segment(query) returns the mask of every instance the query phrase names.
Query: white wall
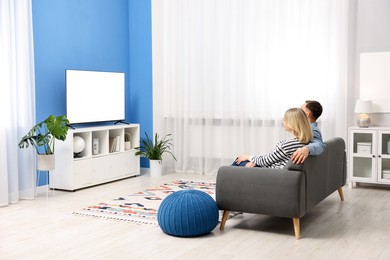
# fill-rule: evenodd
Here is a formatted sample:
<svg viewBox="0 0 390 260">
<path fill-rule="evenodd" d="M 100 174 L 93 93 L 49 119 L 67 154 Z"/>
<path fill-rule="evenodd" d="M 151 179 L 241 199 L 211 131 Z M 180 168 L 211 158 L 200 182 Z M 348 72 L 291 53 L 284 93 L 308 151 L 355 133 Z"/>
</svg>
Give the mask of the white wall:
<svg viewBox="0 0 390 260">
<path fill-rule="evenodd" d="M 349 77 L 348 77 L 350 89 L 349 90 L 350 95 L 348 106 L 351 110 L 352 122 L 347 122 L 351 125 L 355 125 L 355 119 L 358 117 L 353 112 L 354 101 L 359 97 L 359 86 L 360 53 L 375 52 L 390 52 L 390 35 L 389 31 L 390 19 L 390 0 L 351 0 L 350 3 L 350 29 L 356 28 L 355 32 L 352 30 L 349 36 L 350 41 L 349 62 Z M 372 125 L 381 126 L 390 126 L 390 113 L 371 114 Z"/>
</svg>

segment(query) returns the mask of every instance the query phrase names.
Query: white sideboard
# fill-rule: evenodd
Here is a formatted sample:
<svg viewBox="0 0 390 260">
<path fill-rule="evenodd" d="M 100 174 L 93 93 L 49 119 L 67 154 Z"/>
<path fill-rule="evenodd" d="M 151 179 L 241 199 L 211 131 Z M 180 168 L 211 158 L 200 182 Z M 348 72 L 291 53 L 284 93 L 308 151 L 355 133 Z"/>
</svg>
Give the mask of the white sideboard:
<svg viewBox="0 0 390 260">
<path fill-rule="evenodd" d="M 135 155 L 136 151 L 133 147 L 138 147 L 140 142 L 139 124 L 130 124 L 128 125 L 115 125 L 79 128 L 69 130 L 65 141 L 56 141 L 55 146 L 55 170 L 51 171 L 49 185 L 50 188 L 74 191 L 75 190 L 120 179 L 138 175 L 140 174 L 140 157 Z M 85 142 L 85 147 L 80 153 L 74 154 L 74 140 L 79 138 L 77 137 L 82 137 L 81 143 Z M 125 133 L 130 134 L 131 144 L 130 149 L 125 150 Z"/>
<path fill-rule="evenodd" d="M 372 127 L 366 128 L 350 127 L 348 137 L 348 178 L 350 187 L 353 187 L 357 183 L 388 184 L 390 184 L 390 127 Z"/>
</svg>

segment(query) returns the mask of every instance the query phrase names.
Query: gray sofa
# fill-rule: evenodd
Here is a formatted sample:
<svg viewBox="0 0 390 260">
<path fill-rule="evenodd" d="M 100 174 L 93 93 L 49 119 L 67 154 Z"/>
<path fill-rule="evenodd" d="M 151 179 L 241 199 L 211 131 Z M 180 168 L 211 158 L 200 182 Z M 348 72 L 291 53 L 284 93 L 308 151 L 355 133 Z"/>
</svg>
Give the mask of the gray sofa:
<svg viewBox="0 0 390 260">
<path fill-rule="evenodd" d="M 223 230 L 230 211 L 234 211 L 269 215 L 274 216 L 292 218 L 293 220 L 294 230 L 296 239 L 300 239 L 300 232 L 299 219 L 303 217 L 308 211 L 338 189 L 341 200 L 343 200 L 343 193 L 342 188 L 346 182 L 346 162 L 345 143 L 343 139 L 336 137 L 325 142 L 325 150 L 321 155 L 315 156 L 310 156 L 305 160 L 304 164 L 296 165 L 290 162 L 284 169 L 273 169 L 256 167 L 252 168 L 229 166 L 223 166 L 218 170 L 216 182 L 216 201 L 220 210 L 224 210 L 221 224 L 219 229 Z"/>
</svg>

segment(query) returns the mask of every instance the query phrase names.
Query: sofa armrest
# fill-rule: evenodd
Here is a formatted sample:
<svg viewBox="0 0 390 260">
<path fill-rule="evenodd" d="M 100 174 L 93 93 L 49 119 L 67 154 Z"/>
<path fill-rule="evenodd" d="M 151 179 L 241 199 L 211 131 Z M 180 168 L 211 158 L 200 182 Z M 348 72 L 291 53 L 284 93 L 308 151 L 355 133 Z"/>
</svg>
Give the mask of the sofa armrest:
<svg viewBox="0 0 390 260">
<path fill-rule="evenodd" d="M 307 158 L 302 166 L 302 170 L 305 174 L 306 188 L 306 204 L 307 210 L 309 210 L 325 199 L 329 195 L 336 191 L 345 184 L 346 178 L 346 160 L 345 143 L 343 139 L 338 137 L 325 141 L 325 149 L 322 154 L 315 156 L 310 156 Z"/>
<path fill-rule="evenodd" d="M 269 215 L 282 217 L 301 218 L 305 213 L 305 179 L 301 171 L 292 171 L 285 169 L 273 169 L 256 167 L 252 168 L 229 166 L 223 166 L 218 170 L 216 184 L 216 199 L 219 209 L 224 210 L 237 211 Z"/>
<path fill-rule="evenodd" d="M 291 158 L 287 163 L 285 167 L 285 169 L 293 171 L 302 171 L 303 167 L 303 164 L 294 164 L 291 160 Z"/>
</svg>

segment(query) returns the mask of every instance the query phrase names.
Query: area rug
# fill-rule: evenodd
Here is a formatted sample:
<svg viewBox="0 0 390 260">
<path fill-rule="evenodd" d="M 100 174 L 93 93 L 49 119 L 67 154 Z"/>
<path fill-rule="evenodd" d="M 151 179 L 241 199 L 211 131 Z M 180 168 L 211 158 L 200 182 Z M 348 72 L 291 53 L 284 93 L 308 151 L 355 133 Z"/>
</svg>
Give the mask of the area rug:
<svg viewBox="0 0 390 260">
<path fill-rule="evenodd" d="M 170 194 L 176 191 L 188 189 L 194 189 L 202 191 L 208 194 L 215 199 L 215 182 L 210 182 L 187 180 L 178 180 L 171 183 L 167 183 L 154 187 L 149 188 L 144 191 L 142 191 L 128 195 L 119 197 L 109 201 L 97 203 L 97 204 L 88 206 L 81 210 L 75 211 L 71 214 L 78 216 L 85 216 L 106 219 L 131 222 L 141 224 L 155 225 L 158 226 L 157 213 L 159 206 L 163 199 L 167 197 Z"/>
</svg>

